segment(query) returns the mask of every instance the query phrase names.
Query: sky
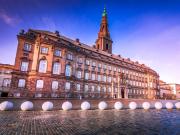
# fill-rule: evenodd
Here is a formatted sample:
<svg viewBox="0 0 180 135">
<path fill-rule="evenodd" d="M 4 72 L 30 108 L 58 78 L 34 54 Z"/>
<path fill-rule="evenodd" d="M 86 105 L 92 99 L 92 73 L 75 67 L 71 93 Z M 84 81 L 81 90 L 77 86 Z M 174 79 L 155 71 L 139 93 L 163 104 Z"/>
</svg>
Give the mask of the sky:
<svg viewBox="0 0 180 135">
<path fill-rule="evenodd" d="M 106 7 L 108 15 L 109 29 L 113 43 L 113 54 L 119 54 L 123 57 L 142 63 L 150 67 L 159 73 L 161 79 L 169 83 L 180 83 L 180 0 L 0 0 L 0 63 L 14 64 L 17 46 L 17 38 L 16 36 L 22 28 L 26 31 L 31 28 L 32 29 L 48 30 L 54 32 L 57 30 L 63 35 L 73 39 L 79 38 L 81 42 L 91 45 L 95 44 L 100 25 L 103 8 Z"/>
</svg>

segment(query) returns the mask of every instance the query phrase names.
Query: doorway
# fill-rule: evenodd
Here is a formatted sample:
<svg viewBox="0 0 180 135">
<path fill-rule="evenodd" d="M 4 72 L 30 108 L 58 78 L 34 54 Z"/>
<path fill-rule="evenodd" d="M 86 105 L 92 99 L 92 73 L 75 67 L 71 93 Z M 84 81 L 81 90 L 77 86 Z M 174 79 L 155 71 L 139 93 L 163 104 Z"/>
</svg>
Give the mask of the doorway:
<svg viewBox="0 0 180 135">
<path fill-rule="evenodd" d="M 125 98 L 125 91 L 123 87 L 121 90 L 121 94 L 122 98 Z"/>
<path fill-rule="evenodd" d="M 1 97 L 8 97 L 8 92 L 2 92 L 1 95 Z"/>
</svg>

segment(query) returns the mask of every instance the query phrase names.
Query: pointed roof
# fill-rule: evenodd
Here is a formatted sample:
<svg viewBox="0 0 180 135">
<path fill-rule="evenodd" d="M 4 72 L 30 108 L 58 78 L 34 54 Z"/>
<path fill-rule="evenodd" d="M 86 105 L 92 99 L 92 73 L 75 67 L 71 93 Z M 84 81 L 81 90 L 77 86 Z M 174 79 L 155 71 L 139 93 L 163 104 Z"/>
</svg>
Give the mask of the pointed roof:
<svg viewBox="0 0 180 135">
<path fill-rule="evenodd" d="M 104 6 L 104 9 L 102 15 L 103 16 L 107 16 L 106 8 Z"/>
</svg>

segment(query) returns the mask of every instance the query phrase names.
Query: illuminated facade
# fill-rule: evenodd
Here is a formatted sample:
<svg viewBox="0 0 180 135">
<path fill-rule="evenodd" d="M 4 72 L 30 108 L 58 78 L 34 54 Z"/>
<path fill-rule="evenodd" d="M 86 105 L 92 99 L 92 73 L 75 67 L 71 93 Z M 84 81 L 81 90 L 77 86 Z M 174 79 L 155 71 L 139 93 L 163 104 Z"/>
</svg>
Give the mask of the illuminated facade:
<svg viewBox="0 0 180 135">
<path fill-rule="evenodd" d="M 13 65 L 5 64 L 0 64 L 0 97 L 7 97 L 10 89 L 11 80 L 12 76 L 13 69 L 14 67 Z"/>
<path fill-rule="evenodd" d="M 89 46 L 80 42 L 79 39 L 73 40 L 63 36 L 57 31 L 55 33 L 51 32 L 31 29 L 26 32 L 22 31 L 18 34 L 18 45 L 15 63 L 15 69 L 12 76 L 12 81 L 11 85 L 12 89 L 10 95 L 11 96 L 45 97 L 64 98 L 152 98 L 157 98 L 160 96 L 159 89 L 159 75 L 153 70 L 143 64 L 139 64 L 138 62 L 134 62 L 129 59 L 122 58 L 121 56 L 112 54 L 112 46 L 113 42 L 110 36 L 108 28 L 107 14 L 105 9 L 104 9 L 98 37 L 96 41 L 96 45 Z"/>
</svg>

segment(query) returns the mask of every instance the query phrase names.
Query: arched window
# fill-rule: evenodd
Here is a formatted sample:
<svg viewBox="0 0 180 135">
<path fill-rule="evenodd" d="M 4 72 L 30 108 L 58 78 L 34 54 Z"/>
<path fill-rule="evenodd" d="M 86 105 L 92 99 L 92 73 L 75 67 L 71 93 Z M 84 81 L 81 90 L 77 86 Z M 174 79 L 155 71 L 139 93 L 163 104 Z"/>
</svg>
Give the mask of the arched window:
<svg viewBox="0 0 180 135">
<path fill-rule="evenodd" d="M 70 77 L 72 74 L 72 69 L 71 65 L 68 64 L 67 66 L 66 64 L 65 75 L 66 76 Z"/>
<path fill-rule="evenodd" d="M 40 60 L 39 65 L 39 72 L 42 73 L 46 73 L 47 67 L 47 60 Z"/>
<path fill-rule="evenodd" d="M 53 66 L 53 74 L 60 74 L 61 66 L 62 65 L 58 62 L 55 62 Z"/>
</svg>

